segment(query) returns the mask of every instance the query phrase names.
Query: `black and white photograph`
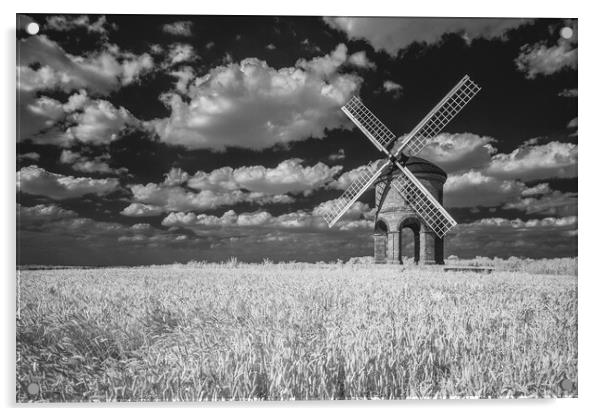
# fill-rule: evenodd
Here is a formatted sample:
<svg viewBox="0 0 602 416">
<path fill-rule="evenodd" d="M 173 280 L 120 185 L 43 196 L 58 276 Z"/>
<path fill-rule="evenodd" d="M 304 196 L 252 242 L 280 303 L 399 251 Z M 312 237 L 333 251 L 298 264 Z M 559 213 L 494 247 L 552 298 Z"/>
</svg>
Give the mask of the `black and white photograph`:
<svg viewBox="0 0 602 416">
<path fill-rule="evenodd" d="M 163 14 L 16 14 L 16 390 L 15 403 L 60 403 L 387 400 L 412 399 L 541 399 L 578 397 L 578 17 L 452 17 L 434 16 L 374 16 Z"/>
</svg>

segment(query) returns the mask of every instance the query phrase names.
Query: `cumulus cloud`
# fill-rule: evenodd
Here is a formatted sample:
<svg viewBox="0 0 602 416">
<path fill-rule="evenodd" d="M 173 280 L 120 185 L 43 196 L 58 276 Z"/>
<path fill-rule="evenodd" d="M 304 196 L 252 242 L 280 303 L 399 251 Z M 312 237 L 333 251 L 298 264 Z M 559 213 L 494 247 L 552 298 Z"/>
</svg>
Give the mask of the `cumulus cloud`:
<svg viewBox="0 0 602 416">
<path fill-rule="evenodd" d="M 49 222 L 64 219 L 77 217 L 77 214 L 73 211 L 64 209 L 54 204 L 45 205 L 41 204 L 29 207 L 22 206 L 21 204 L 17 204 L 17 216 L 18 226 L 26 228 L 35 226 L 39 226 Z"/>
<path fill-rule="evenodd" d="M 80 197 L 87 194 L 104 195 L 119 189 L 119 181 L 114 178 L 94 179 L 87 177 L 80 177 L 66 176 L 46 171 L 46 170 L 35 165 L 31 165 L 23 168 L 17 172 L 17 190 L 28 194 L 39 195 L 58 200 Z"/>
<path fill-rule="evenodd" d="M 229 147 L 238 147 L 259 150 L 279 144 L 283 145 L 312 137 L 323 138 L 327 129 L 351 126 L 339 109 L 360 86 L 361 78 L 356 75 L 332 72 L 346 60 L 346 48 L 339 47 L 329 55 L 309 61 L 299 61 L 295 67 L 276 69 L 270 67 L 267 63 L 256 58 L 247 58 L 240 62 L 214 68 L 206 75 L 193 81 L 184 98 L 175 93 L 163 95 L 164 101 L 171 111 L 171 116 L 165 119 L 157 119 L 152 122 L 161 140 L 170 144 L 179 145 L 192 149 L 207 149 L 222 151 Z"/>
<path fill-rule="evenodd" d="M 270 195 L 259 192 L 248 192 L 238 189 L 229 191 L 224 189 L 217 190 L 205 189 L 198 192 L 192 192 L 180 186 L 175 185 L 178 181 L 173 179 L 173 175 L 167 175 L 165 182 L 159 184 L 151 183 L 144 185 L 139 184 L 130 186 L 133 195 L 134 203 L 122 211 L 123 215 L 139 216 L 143 214 L 178 211 L 195 211 L 213 209 L 223 206 L 230 206 L 242 203 L 254 203 L 260 205 L 278 203 L 290 203 L 294 201 L 290 196 L 282 194 Z"/>
<path fill-rule="evenodd" d="M 252 166 L 233 169 L 229 167 L 220 168 L 209 173 L 197 172 L 188 182 L 189 187 L 199 190 L 211 190 L 226 191 L 240 189 L 245 189 L 252 192 L 258 192 L 272 195 L 287 193 L 309 193 L 331 181 L 342 170 L 341 166 L 330 167 L 320 162 L 313 166 L 302 166 L 302 159 L 289 159 L 280 163 L 274 168 L 267 168 L 263 166 Z"/>
<path fill-rule="evenodd" d="M 64 103 L 43 96 L 33 101 L 28 107 L 27 111 L 23 116 L 23 121 L 19 136 L 21 140 L 30 139 L 36 143 L 69 146 L 76 142 L 91 144 L 106 144 L 117 139 L 121 131 L 129 126 L 141 126 L 140 122 L 128 111 L 122 107 L 116 107 L 108 101 L 99 99 L 95 100 L 90 99 L 84 90 L 74 94 Z"/>
<path fill-rule="evenodd" d="M 137 124 L 137 120 L 123 107 L 116 108 L 110 102 L 102 100 L 95 100 L 87 103 L 81 112 L 75 113 L 70 117 L 75 125 L 67 129 L 67 135 L 81 142 L 91 144 L 104 144 L 116 140 L 120 131 L 128 125 L 133 125 Z"/>
<path fill-rule="evenodd" d="M 184 62 L 188 62 L 194 60 L 195 56 L 194 48 L 188 44 L 177 43 L 170 46 L 168 57 L 171 65 L 173 65 Z"/>
<path fill-rule="evenodd" d="M 517 27 L 527 21 L 523 19 L 513 19 L 491 18 L 486 19 L 464 18 L 431 18 L 375 17 L 325 17 L 324 21 L 330 26 L 346 33 L 350 39 L 366 39 L 376 49 L 382 49 L 392 55 L 396 55 L 399 50 L 405 48 L 413 42 L 421 42 L 432 43 L 437 42 L 444 33 L 461 33 L 468 39 L 480 37 L 489 38 L 499 37 L 509 29 Z"/>
<path fill-rule="evenodd" d="M 67 15 L 55 15 L 47 18 L 45 27 L 55 31 L 69 31 L 80 28 L 87 30 L 90 33 L 95 33 L 103 35 L 108 35 L 109 29 L 116 30 L 118 26 L 114 23 L 111 24 L 107 23 L 106 16 L 101 16 L 93 22 L 88 15 L 75 16 Z"/>
<path fill-rule="evenodd" d="M 566 67 L 575 69 L 577 64 L 576 50 L 572 49 L 567 49 L 566 45 L 560 45 L 552 47 L 547 47 L 544 45 L 536 45 L 521 49 L 521 54 L 517 59 L 517 67 L 523 72 L 527 72 L 527 78 L 535 78 L 537 74 L 550 75 Z"/>
<path fill-rule="evenodd" d="M 162 225 L 169 227 L 175 227 L 188 228 L 197 232 L 202 232 L 214 228 L 262 228 L 285 229 L 292 231 L 322 230 L 328 232 L 327 224 L 321 217 L 321 212 L 334 202 L 328 201 L 321 204 L 311 212 L 300 211 L 274 216 L 266 211 L 236 214 L 232 209 L 226 212 L 220 217 L 211 215 L 180 212 L 172 212 L 162 221 Z M 362 203 L 355 203 L 352 207 L 335 226 L 334 230 L 346 231 L 356 229 L 368 229 L 373 226 L 372 221 L 366 219 L 366 215 L 371 211 L 367 205 Z"/>
<path fill-rule="evenodd" d="M 496 150 L 492 144 L 496 141 L 491 137 L 478 135 L 470 133 L 459 133 L 455 134 L 443 133 L 431 138 L 419 156 L 424 158 L 440 166 L 448 172 L 452 172 L 482 167 L 488 164 L 492 156 Z"/>
<path fill-rule="evenodd" d="M 481 171 L 471 170 L 460 174 L 454 175 L 450 175 L 444 186 L 444 205 L 447 207 L 470 207 L 477 206 L 492 207 L 497 206 L 507 201 L 519 197 L 526 187 L 522 182 L 514 180 L 505 180 L 485 175 Z"/>
<path fill-rule="evenodd" d="M 363 171 L 375 165 L 372 164 L 370 165 L 361 165 L 356 168 L 350 170 L 343 173 L 335 180 L 329 183 L 328 187 L 332 189 L 336 189 L 343 190 L 348 188 L 351 183 L 361 175 Z M 376 163 L 383 163 L 381 162 L 373 162 Z"/>
<path fill-rule="evenodd" d="M 117 89 L 122 85 L 127 85 L 137 80 L 142 75 L 154 68 L 153 58 L 147 54 L 137 55 L 120 51 L 117 46 L 110 45 L 100 52 L 95 52 L 83 57 L 68 54 L 56 43 L 43 35 L 36 35 L 19 41 L 18 74 L 17 86 L 20 91 L 29 92 L 58 89 L 68 92 L 84 88 L 99 94 L 105 95 Z M 40 66 L 36 70 L 30 66 L 34 63 Z"/>
<path fill-rule="evenodd" d="M 175 86 L 176 90 L 182 94 L 186 94 L 188 87 L 191 82 L 195 77 L 195 74 L 193 68 L 189 66 L 185 66 L 173 71 L 169 72 L 169 75 L 173 76 L 177 80 Z"/>
<path fill-rule="evenodd" d="M 163 25 L 162 30 L 166 33 L 177 36 L 189 37 L 192 36 L 192 28 L 193 24 L 192 21 L 177 21 L 172 23 Z"/>
<path fill-rule="evenodd" d="M 446 252 L 469 258 L 474 257 L 475 252 L 482 256 L 494 257 L 525 256 L 537 258 L 544 257 L 567 256 L 567 252 L 577 256 L 577 241 L 575 237 L 577 229 L 576 216 L 563 218 L 548 218 L 541 220 L 531 220 L 526 222 L 519 219 L 511 220 L 497 218 L 481 220 L 468 224 L 459 224 L 456 231 L 446 237 Z"/>
<path fill-rule="evenodd" d="M 565 256 L 569 253 L 577 254 L 577 239 L 575 238 L 577 230 L 577 216 L 567 216 L 565 217 L 551 217 L 527 220 L 498 218 L 486 218 L 470 223 L 458 225 L 451 233 L 446 236 L 446 253 L 464 257 L 473 258 L 475 252 L 482 256 L 494 257 L 499 256 L 517 256 L 522 257 L 526 256 L 536 258 L 544 256 L 548 257 Z"/>
<path fill-rule="evenodd" d="M 135 82 L 145 73 L 153 69 L 154 63 L 149 54 L 136 55 L 120 51 L 118 47 L 106 44 L 104 50 L 84 56 L 74 56 L 67 53 L 57 44 L 43 35 L 37 35 L 19 41 L 18 73 L 17 86 L 19 98 L 18 103 L 21 120 L 19 124 L 18 138 L 23 141 L 42 131 L 47 142 L 54 144 L 65 144 L 81 133 L 83 142 L 93 134 L 92 140 L 98 140 L 92 125 L 97 124 L 113 125 L 109 130 L 131 118 L 128 112 L 121 107 L 115 108 L 111 103 L 101 100 L 89 100 L 85 91 L 95 94 L 106 95 L 125 85 Z M 43 91 L 60 90 L 68 93 L 78 90 L 66 105 L 56 100 L 43 96 Z M 51 128 L 63 120 L 66 125 L 77 124 L 73 131 L 65 133 L 64 130 L 52 130 Z M 84 101 L 89 104 L 84 114 L 76 114 Z M 69 113 L 74 120 L 64 119 Z"/>
<path fill-rule="evenodd" d="M 403 91 L 403 87 L 401 85 L 390 80 L 385 80 L 383 84 L 383 88 L 386 92 L 391 94 L 394 98 L 398 98 L 401 97 Z"/>
<path fill-rule="evenodd" d="M 163 213 L 163 208 L 158 206 L 151 205 L 139 203 L 132 203 L 121 211 L 121 214 L 125 216 L 136 217 L 143 217 L 156 216 Z"/>
<path fill-rule="evenodd" d="M 37 161 L 40 159 L 40 154 L 36 152 L 30 152 L 26 153 L 18 155 L 18 160 L 21 162 L 26 160 Z"/>
<path fill-rule="evenodd" d="M 547 76 L 551 75 L 565 69 L 577 69 L 577 49 L 569 42 L 561 40 L 557 45 L 549 47 L 544 43 L 540 43 L 533 45 L 524 45 L 515 61 L 517 67 L 520 71 L 525 73 L 527 78 L 533 79 L 540 75 Z"/>
<path fill-rule="evenodd" d="M 376 65 L 368 59 L 365 51 L 359 51 L 349 56 L 348 61 L 350 64 L 360 68 L 369 69 L 376 69 Z"/>
<path fill-rule="evenodd" d="M 329 155 L 328 158 L 331 161 L 337 161 L 345 159 L 345 152 L 343 148 L 339 148 L 335 153 Z"/>
<path fill-rule="evenodd" d="M 531 180 L 553 178 L 571 178 L 577 176 L 577 145 L 572 143 L 565 143 L 553 141 L 543 145 L 532 145 L 526 144 L 518 148 L 509 154 L 495 154 L 486 170 L 486 174 L 500 178 L 519 178 L 523 180 Z"/>
<path fill-rule="evenodd" d="M 112 169 L 107 162 L 111 159 L 109 154 L 105 154 L 91 158 L 81 154 L 82 153 L 75 152 L 68 150 L 63 150 L 60 156 L 59 161 L 64 164 L 69 164 L 74 170 L 89 173 L 108 173 L 112 174 L 119 173 L 123 173 L 127 172 L 127 168 Z"/>
<path fill-rule="evenodd" d="M 519 200 L 506 203 L 503 207 L 505 209 L 516 209 L 524 211 L 528 214 L 539 214 L 557 216 L 572 216 L 577 215 L 577 193 L 570 192 L 566 193 L 550 190 L 548 187 L 539 193 L 523 192 L 523 197 Z"/>
<path fill-rule="evenodd" d="M 21 261 L 25 264 L 35 261 L 45 264 L 131 264 L 151 263 L 173 262 L 173 257 L 180 250 L 186 251 L 186 259 L 193 258 L 199 249 L 207 245 L 203 240 L 194 237 L 190 238 L 182 233 L 156 228 L 149 224 L 141 223 L 129 226 L 113 222 L 98 221 L 79 216 L 74 212 L 51 204 L 28 207 L 17 205 L 20 245 L 28 249 L 20 252 Z M 178 250 L 172 251 L 166 257 L 165 250 Z"/>
<path fill-rule="evenodd" d="M 187 183 L 190 177 L 189 174 L 180 168 L 173 168 L 165 175 L 165 179 L 163 183 L 168 186 L 176 186 L 181 185 Z"/>
</svg>

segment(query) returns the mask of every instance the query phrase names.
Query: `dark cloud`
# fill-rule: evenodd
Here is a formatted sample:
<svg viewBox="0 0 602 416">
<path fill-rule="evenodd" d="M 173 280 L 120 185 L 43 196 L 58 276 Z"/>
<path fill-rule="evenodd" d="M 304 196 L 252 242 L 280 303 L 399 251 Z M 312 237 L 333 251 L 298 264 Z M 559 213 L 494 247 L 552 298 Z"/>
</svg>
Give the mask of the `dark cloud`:
<svg viewBox="0 0 602 416">
<path fill-rule="evenodd" d="M 413 42 L 421 42 L 432 43 L 436 42 L 446 33 L 461 33 L 468 42 L 474 38 L 482 37 L 489 38 L 501 36 L 508 30 L 528 22 L 524 19 L 472 18 L 399 18 L 377 17 L 326 17 L 325 22 L 332 27 L 342 30 L 351 38 L 362 38 L 368 40 L 375 49 L 382 49 L 393 55 Z"/>
</svg>

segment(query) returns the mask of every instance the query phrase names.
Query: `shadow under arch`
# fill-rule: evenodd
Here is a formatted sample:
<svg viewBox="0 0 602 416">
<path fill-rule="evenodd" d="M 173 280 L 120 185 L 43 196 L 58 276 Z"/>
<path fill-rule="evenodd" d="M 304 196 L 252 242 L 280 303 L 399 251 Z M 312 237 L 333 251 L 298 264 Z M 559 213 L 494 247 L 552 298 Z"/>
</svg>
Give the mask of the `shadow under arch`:
<svg viewBox="0 0 602 416">
<path fill-rule="evenodd" d="M 420 238 L 421 224 L 420 220 L 416 217 L 408 217 L 401 222 L 399 226 L 399 262 L 403 265 L 402 252 L 403 243 L 402 238 L 402 232 L 404 228 L 409 228 L 413 232 L 414 244 L 414 262 L 417 264 L 420 260 Z"/>
</svg>

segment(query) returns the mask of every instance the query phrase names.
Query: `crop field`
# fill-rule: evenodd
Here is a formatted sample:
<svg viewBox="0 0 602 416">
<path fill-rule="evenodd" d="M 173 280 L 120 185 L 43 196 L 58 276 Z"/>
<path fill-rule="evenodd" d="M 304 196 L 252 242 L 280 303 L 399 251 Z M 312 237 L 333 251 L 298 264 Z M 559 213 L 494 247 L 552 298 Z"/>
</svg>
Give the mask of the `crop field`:
<svg viewBox="0 0 602 416">
<path fill-rule="evenodd" d="M 17 316 L 17 402 L 92 401 L 145 401 L 360 399 L 491 397 L 577 397 L 577 275 L 564 272 L 576 264 L 575 259 L 564 269 L 537 269 L 548 274 L 497 270 L 490 274 L 443 272 L 442 268 L 379 266 L 359 264 L 242 264 L 237 262 L 128 268 L 24 270 L 18 271 Z"/>
</svg>

